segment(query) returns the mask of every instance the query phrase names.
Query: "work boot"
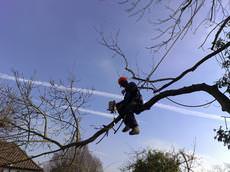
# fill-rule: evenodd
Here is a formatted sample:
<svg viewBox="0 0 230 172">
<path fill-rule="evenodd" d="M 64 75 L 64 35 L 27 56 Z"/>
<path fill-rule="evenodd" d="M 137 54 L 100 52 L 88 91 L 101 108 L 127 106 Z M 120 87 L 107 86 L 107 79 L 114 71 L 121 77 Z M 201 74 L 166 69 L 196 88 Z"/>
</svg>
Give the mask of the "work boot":
<svg viewBox="0 0 230 172">
<path fill-rule="evenodd" d="M 127 126 L 125 126 L 122 130 L 122 132 L 126 132 L 130 130 L 131 129 Z"/>
<path fill-rule="evenodd" d="M 138 135 L 140 132 L 140 130 L 138 126 L 133 128 L 132 129 L 129 133 L 129 135 Z"/>
</svg>

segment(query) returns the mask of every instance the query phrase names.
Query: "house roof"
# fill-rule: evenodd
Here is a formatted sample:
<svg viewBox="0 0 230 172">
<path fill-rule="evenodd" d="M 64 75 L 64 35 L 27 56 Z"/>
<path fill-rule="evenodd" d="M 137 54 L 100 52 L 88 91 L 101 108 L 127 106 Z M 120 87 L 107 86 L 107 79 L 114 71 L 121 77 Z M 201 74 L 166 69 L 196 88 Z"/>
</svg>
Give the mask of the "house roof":
<svg viewBox="0 0 230 172">
<path fill-rule="evenodd" d="M 18 169 L 23 169 L 37 171 L 43 171 L 42 168 L 41 168 L 32 160 L 31 159 L 27 160 L 25 159 L 28 159 L 29 158 L 25 152 L 18 147 L 15 143 L 11 143 L 0 140 L 0 167 L 4 167 Z M 22 161 L 25 160 L 26 160 L 26 161 Z"/>
</svg>

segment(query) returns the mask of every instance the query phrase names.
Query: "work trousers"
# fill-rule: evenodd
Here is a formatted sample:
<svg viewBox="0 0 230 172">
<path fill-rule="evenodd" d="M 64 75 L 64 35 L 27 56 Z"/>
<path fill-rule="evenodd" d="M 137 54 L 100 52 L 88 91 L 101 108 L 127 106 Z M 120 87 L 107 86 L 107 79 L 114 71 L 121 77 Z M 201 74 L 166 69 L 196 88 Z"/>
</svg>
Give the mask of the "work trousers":
<svg viewBox="0 0 230 172">
<path fill-rule="evenodd" d="M 123 105 L 118 103 L 116 106 L 117 106 L 117 110 L 119 114 L 122 118 L 124 122 L 125 125 L 130 128 L 133 128 L 138 126 L 138 124 L 134 114 L 134 111 L 136 104 L 132 103 L 126 104 L 128 105 Z"/>
</svg>

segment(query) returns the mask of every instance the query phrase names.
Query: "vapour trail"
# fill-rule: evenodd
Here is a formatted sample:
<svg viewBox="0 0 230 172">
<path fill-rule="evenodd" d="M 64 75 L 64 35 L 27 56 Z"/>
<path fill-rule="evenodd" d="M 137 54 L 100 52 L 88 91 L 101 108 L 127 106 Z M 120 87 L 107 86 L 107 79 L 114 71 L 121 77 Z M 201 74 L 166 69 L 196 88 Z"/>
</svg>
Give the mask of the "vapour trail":
<svg viewBox="0 0 230 172">
<path fill-rule="evenodd" d="M 156 107 L 166 110 L 170 111 L 177 112 L 177 114 L 192 116 L 196 117 L 209 119 L 214 120 L 221 120 L 222 122 L 223 118 L 222 117 L 215 114 L 210 114 L 197 111 L 190 110 L 174 106 L 160 103 L 156 103 L 155 106 Z M 56 87 L 61 90 L 69 90 L 76 91 L 84 93 L 88 93 L 94 95 L 99 96 L 116 99 L 122 99 L 122 96 L 117 94 L 110 93 L 102 91 L 95 90 L 82 88 L 71 88 L 61 85 L 57 85 L 55 84 Z M 38 85 L 46 87 L 52 87 L 52 85 L 48 82 L 44 81 L 40 81 L 27 79 L 21 78 L 17 78 L 18 81 L 23 82 L 31 82 L 35 85 Z M 113 114 L 112 116 L 111 114 L 93 110 L 81 108 L 78 110 L 86 113 L 90 113 L 96 115 L 103 116 L 109 118 L 113 118 Z M 16 80 L 14 76 L 8 75 L 9 74 L 0 73 L 0 78 L 6 80 L 14 81 Z"/>
</svg>

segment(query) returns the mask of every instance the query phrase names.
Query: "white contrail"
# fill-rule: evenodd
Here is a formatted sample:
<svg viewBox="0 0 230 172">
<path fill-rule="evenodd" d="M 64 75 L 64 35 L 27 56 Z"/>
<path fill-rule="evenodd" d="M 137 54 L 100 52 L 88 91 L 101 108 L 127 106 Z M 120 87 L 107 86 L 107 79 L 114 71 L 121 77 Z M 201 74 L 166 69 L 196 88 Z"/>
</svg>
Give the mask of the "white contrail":
<svg viewBox="0 0 230 172">
<path fill-rule="evenodd" d="M 195 111 L 185 109 L 174 106 L 162 104 L 160 103 L 156 103 L 155 106 L 162 109 L 171 111 L 176 112 L 180 114 L 192 116 L 197 117 L 210 119 L 215 120 L 223 120 L 223 118 L 215 114 L 211 114 Z M 67 90 L 78 91 L 84 93 L 88 93 L 94 95 L 101 96 L 109 98 L 118 99 L 122 99 L 122 96 L 117 94 L 108 93 L 108 92 L 94 90 L 90 89 L 78 88 L 72 88 L 66 87 L 62 85 L 56 85 L 55 83 L 55 86 L 59 89 L 63 90 Z M 16 78 L 21 82 L 32 82 L 33 84 L 42 86 L 47 87 L 52 87 L 52 86 L 49 82 L 41 81 L 37 81 L 21 78 Z M 93 110 L 86 109 L 80 108 L 79 110 L 83 112 L 89 113 L 106 117 L 111 118 L 113 118 L 113 115 L 106 113 Z M 1 73 L 0 74 L 0 78 L 6 80 L 10 80 L 15 81 L 15 77 L 7 74 Z"/>
<path fill-rule="evenodd" d="M 99 96 L 107 97 L 109 98 L 122 99 L 122 96 L 119 95 L 106 92 L 99 91 L 91 89 L 77 88 L 71 88 L 61 85 L 54 84 L 55 87 L 61 90 L 69 90 L 76 91 L 84 93 L 87 93 Z M 27 79 L 22 78 L 18 77 L 17 80 L 21 82 L 30 82 L 34 84 L 34 85 L 38 85 L 46 87 L 52 87 L 51 83 L 44 81 L 38 81 Z M 1 79 L 14 81 L 16 80 L 14 76 L 8 75 L 9 74 L 0 73 L 0 77 Z"/>
<path fill-rule="evenodd" d="M 97 115 L 102 116 L 109 118 L 111 118 L 111 119 L 115 117 L 116 116 L 111 115 L 111 114 L 98 111 L 81 108 L 78 108 L 78 110 L 82 112 L 89 113 Z"/>
<path fill-rule="evenodd" d="M 210 119 L 217 120 L 223 120 L 223 118 L 222 117 L 215 114 L 210 114 L 202 112 L 189 110 L 187 109 L 181 108 L 174 106 L 167 105 L 158 103 L 156 103 L 155 106 L 159 108 L 167 110 L 176 112 L 181 114 L 186 115 L 197 117 Z"/>
</svg>

